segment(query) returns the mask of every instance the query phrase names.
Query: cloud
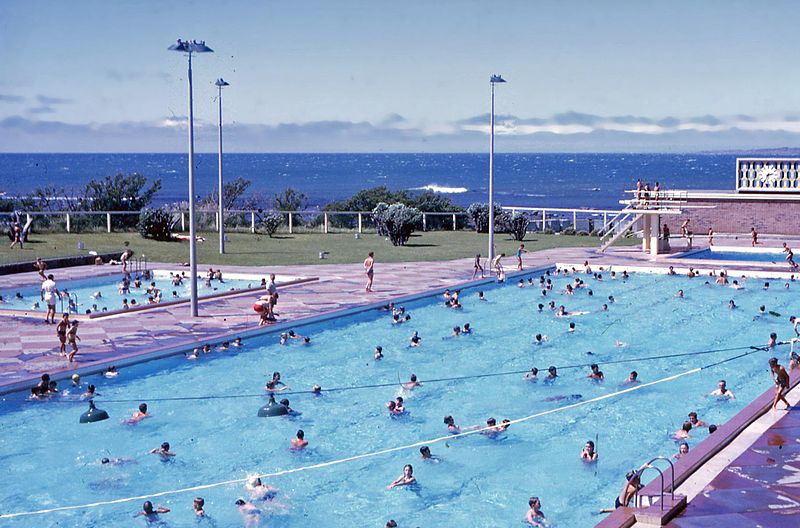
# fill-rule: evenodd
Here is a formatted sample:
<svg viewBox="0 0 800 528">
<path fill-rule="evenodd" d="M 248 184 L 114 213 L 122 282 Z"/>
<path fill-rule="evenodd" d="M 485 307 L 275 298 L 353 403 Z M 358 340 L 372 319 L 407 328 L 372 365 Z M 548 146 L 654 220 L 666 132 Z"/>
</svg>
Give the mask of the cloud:
<svg viewBox="0 0 800 528">
<path fill-rule="evenodd" d="M 496 116 L 497 149 L 508 152 L 558 151 L 563 152 L 651 151 L 679 150 L 683 151 L 776 148 L 800 144 L 800 121 L 791 116 L 752 117 L 747 115 L 678 117 L 604 116 L 575 112 L 564 112 L 553 116 L 521 118 L 513 115 Z M 489 131 L 488 115 L 479 115 L 453 122 L 435 123 L 415 123 L 397 114 L 390 114 L 377 122 L 329 120 L 278 124 L 232 123 L 226 125 L 226 151 L 233 152 L 481 152 L 486 151 L 486 136 Z M 174 115 L 151 121 L 107 123 L 74 124 L 40 119 L 58 108 L 42 104 L 29 110 L 28 116 L 13 116 L 0 121 L 0 150 L 14 152 L 183 152 L 185 148 L 186 116 Z M 196 119 L 195 126 L 196 148 L 198 152 L 214 152 L 216 148 L 216 123 Z"/>
<path fill-rule="evenodd" d="M 14 95 L 0 94 L 0 102 L 21 102 L 25 100 L 25 98 L 21 96 Z"/>
<path fill-rule="evenodd" d="M 73 101 L 70 99 L 56 97 L 52 97 L 43 95 L 37 95 L 36 100 L 42 105 L 55 105 L 72 103 Z"/>
</svg>

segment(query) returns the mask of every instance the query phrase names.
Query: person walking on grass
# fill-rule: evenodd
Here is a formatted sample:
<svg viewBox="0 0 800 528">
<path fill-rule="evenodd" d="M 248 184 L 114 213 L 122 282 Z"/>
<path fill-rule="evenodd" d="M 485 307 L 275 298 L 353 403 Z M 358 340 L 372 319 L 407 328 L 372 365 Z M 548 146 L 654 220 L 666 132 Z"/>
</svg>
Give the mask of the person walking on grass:
<svg viewBox="0 0 800 528">
<path fill-rule="evenodd" d="M 67 333 L 67 340 L 72 349 L 68 356 L 68 360 L 71 364 L 74 358 L 78 351 L 77 341 L 80 341 L 80 338 L 77 334 L 79 321 L 73 321 L 71 326 Z"/>
<path fill-rule="evenodd" d="M 367 257 L 364 261 L 363 265 L 367 276 L 367 280 L 365 288 L 366 292 L 373 292 L 372 288 L 374 275 L 374 252 L 369 252 Z"/>
<path fill-rule="evenodd" d="M 21 250 L 23 248 L 22 231 L 20 224 L 18 222 L 14 222 L 12 229 L 12 242 L 9 249 L 13 249 L 18 243 Z"/>
</svg>

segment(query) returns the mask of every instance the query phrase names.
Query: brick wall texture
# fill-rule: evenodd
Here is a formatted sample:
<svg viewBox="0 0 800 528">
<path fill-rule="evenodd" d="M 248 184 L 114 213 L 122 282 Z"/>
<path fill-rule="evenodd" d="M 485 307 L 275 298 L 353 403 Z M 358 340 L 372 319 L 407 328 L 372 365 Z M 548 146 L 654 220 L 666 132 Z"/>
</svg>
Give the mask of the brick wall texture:
<svg viewBox="0 0 800 528">
<path fill-rule="evenodd" d="M 681 216 L 662 215 L 662 224 L 667 223 L 672 235 L 680 235 L 680 225 L 686 218 L 690 218 L 690 230 L 696 235 L 705 235 L 710 227 L 717 233 L 749 233 L 752 226 L 759 234 L 800 235 L 800 202 L 751 200 L 730 200 L 708 201 L 692 200 L 686 205 L 697 206 L 715 206 L 708 209 L 685 209 Z"/>
</svg>

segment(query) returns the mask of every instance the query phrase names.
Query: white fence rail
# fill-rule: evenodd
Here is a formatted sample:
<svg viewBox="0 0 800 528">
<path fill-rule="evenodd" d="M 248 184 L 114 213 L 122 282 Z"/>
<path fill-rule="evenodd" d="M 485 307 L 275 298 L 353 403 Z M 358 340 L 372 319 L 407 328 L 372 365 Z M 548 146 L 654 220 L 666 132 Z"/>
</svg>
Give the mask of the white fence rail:
<svg viewBox="0 0 800 528">
<path fill-rule="evenodd" d="M 345 229 L 361 233 L 372 223 L 372 213 L 368 211 L 288 211 L 266 210 L 227 210 L 225 214 L 226 225 L 233 227 L 234 218 L 237 227 L 246 228 L 252 233 L 256 232 L 260 218 L 265 214 L 276 213 L 286 216 L 284 225 L 289 234 L 294 233 L 301 224 L 305 223 L 309 229 L 329 233 L 335 229 Z M 608 223 L 608 218 L 618 214 L 620 210 L 510 206 L 502 209 L 514 213 L 522 213 L 529 217 L 529 231 L 551 230 L 557 233 L 566 229 L 590 232 L 600 229 Z M 33 229 L 37 228 L 37 217 L 46 219 L 50 230 L 63 224 L 65 232 L 70 233 L 80 230 L 76 220 L 91 218 L 91 228 L 95 230 L 102 226 L 107 233 L 113 232 L 112 218 L 122 216 L 139 217 L 140 211 L 38 211 L 20 213 L 33 219 Z M 422 231 L 437 230 L 456 230 L 469 227 L 470 222 L 467 212 L 422 212 Z M 213 229 L 218 230 L 219 214 L 217 210 L 197 210 L 196 214 L 202 223 L 213 217 Z M 188 228 L 188 211 L 175 211 L 175 222 L 180 231 L 185 232 Z M 341 217 L 349 217 L 346 222 L 341 222 Z"/>
</svg>

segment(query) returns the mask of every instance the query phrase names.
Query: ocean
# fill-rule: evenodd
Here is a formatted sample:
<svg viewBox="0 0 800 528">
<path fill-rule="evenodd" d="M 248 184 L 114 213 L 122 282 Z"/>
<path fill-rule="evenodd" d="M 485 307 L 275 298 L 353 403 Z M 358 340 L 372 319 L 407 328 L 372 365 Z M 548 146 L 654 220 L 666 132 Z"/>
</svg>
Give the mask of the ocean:
<svg viewBox="0 0 800 528">
<path fill-rule="evenodd" d="M 713 189 L 734 190 L 736 154 L 705 153 L 679 154 L 505 154 L 495 154 L 495 199 L 504 206 L 519 206 L 617 208 L 625 190 L 633 187 L 637 178 L 652 184 L 659 181 L 662 189 Z M 252 180 L 250 191 L 268 198 L 290 186 L 308 195 L 310 207 L 319 207 L 334 199 L 345 198 L 362 189 L 383 185 L 393 189 L 431 190 L 445 194 L 464 207 L 475 201 L 487 201 L 488 177 L 488 154 L 231 154 L 224 156 L 225 179 L 240 177 Z M 40 186 L 54 185 L 68 189 L 81 187 L 91 179 L 123 172 L 138 172 L 152 179 L 162 179 L 162 188 L 156 202 L 165 203 L 187 200 L 186 154 L 0 154 L 0 191 L 9 196 L 23 195 Z M 215 191 L 217 182 L 217 154 L 197 154 L 196 159 L 196 194 L 201 197 Z"/>
</svg>

